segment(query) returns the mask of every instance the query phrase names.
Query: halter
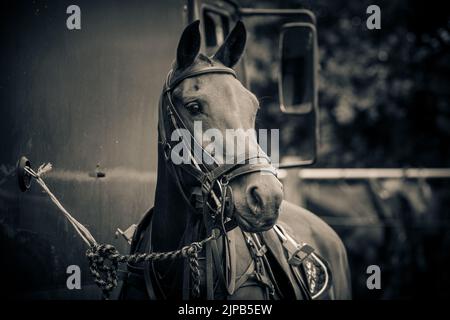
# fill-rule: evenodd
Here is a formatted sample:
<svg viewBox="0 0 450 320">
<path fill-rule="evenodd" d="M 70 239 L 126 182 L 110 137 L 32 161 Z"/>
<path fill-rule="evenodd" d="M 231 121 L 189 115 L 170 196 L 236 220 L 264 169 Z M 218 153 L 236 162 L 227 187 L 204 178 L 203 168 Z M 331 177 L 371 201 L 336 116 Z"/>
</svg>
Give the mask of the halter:
<svg viewBox="0 0 450 320">
<path fill-rule="evenodd" d="M 264 154 L 251 157 L 247 155 L 244 160 L 233 164 L 218 164 L 215 158 L 200 145 L 188 130 L 172 101 L 171 95 L 173 91 L 183 80 L 205 74 L 229 74 L 237 78 L 235 71 L 223 66 L 201 66 L 197 65 L 186 70 L 175 76 L 172 69 L 168 74 L 160 100 L 159 117 L 159 143 L 162 147 L 166 161 L 182 195 L 189 207 L 194 213 L 198 213 L 201 207 L 205 225 L 208 233 L 216 229 L 223 234 L 237 226 L 231 215 L 233 206 L 232 195 L 232 190 L 229 182 L 241 176 L 256 172 L 267 172 L 277 176 L 277 171 L 271 164 L 270 158 Z M 187 153 L 192 162 L 188 165 L 176 165 L 171 161 L 170 154 L 174 143 L 167 138 L 171 134 L 170 128 L 174 130 L 179 129 L 185 129 L 189 132 L 190 138 L 202 153 L 203 158 L 208 157 L 213 163 L 212 167 L 197 162 L 191 149 Z M 199 183 L 201 192 L 195 190 L 188 196 L 184 190 L 178 170 L 179 168 L 191 176 Z M 191 201 L 193 197 L 197 204 L 193 206 Z"/>
</svg>

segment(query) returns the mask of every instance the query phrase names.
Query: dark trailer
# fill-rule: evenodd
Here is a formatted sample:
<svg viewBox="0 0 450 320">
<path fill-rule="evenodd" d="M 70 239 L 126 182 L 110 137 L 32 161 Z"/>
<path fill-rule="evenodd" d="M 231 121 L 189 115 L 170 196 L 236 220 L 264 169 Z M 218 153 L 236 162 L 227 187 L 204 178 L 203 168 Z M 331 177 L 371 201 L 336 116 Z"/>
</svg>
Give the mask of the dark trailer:
<svg viewBox="0 0 450 320">
<path fill-rule="evenodd" d="M 34 168 L 45 162 L 51 162 L 55 167 L 44 177 L 50 187 L 71 214 L 88 228 L 99 242 L 113 244 L 121 253 L 128 253 L 129 245 L 119 232 L 137 222 L 153 203 L 156 180 L 157 142 L 157 105 L 163 82 L 172 63 L 179 35 L 186 24 L 200 18 L 206 53 L 214 52 L 238 20 L 245 19 L 250 33 L 247 55 L 237 68 L 238 76 L 258 94 L 270 91 L 276 96 L 266 104 L 276 104 L 271 113 L 281 113 L 277 95 L 281 92 L 281 110 L 288 116 L 308 116 L 310 142 L 303 148 L 305 156 L 287 166 L 297 166 L 314 162 L 316 137 L 315 114 L 317 106 L 317 94 L 315 73 L 316 51 L 315 17 L 310 11 L 299 8 L 285 9 L 265 9 L 241 8 L 236 1 L 172 1 L 77 1 L 81 16 L 81 29 L 70 30 L 65 24 L 70 15 L 66 9 L 73 3 L 65 1 L 34 2 L 28 1 L 9 1 L 2 4 L 1 35 L 2 49 L 0 94 L 1 98 L 0 181 L 0 242 L 2 258 L 0 269 L 3 277 L 1 294 L 8 298 L 97 299 L 102 295 L 93 282 L 85 256 L 86 246 L 44 192 L 34 183 L 25 194 L 19 190 L 15 165 L 21 156 L 26 156 Z M 258 39 L 251 36 L 251 29 L 267 19 L 278 26 L 273 34 L 268 33 L 264 48 L 280 66 L 280 73 L 261 82 L 262 75 L 257 74 L 253 56 L 259 55 Z M 81 267 L 82 283 L 80 290 L 68 290 L 65 284 L 72 264 Z M 296 38 L 309 43 L 308 48 L 297 52 L 291 44 Z M 271 114 L 268 110 L 261 120 L 262 124 L 269 125 Z M 278 52 L 283 52 L 286 58 L 281 62 Z"/>
</svg>

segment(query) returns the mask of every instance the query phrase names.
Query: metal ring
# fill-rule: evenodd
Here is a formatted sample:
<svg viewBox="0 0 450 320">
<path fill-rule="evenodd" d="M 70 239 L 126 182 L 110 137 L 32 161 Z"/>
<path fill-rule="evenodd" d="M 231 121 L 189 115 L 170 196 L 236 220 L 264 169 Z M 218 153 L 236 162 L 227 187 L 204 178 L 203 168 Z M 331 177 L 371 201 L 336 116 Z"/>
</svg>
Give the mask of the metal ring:
<svg viewBox="0 0 450 320">
<path fill-rule="evenodd" d="M 220 184 L 223 186 L 227 186 L 228 185 L 230 181 L 227 176 L 228 175 L 223 175 L 225 176 L 222 176 L 220 180 Z"/>
<path fill-rule="evenodd" d="M 22 192 L 28 191 L 29 187 L 30 189 L 32 176 L 25 170 L 25 166 L 31 168 L 31 162 L 24 156 L 22 156 L 18 161 L 17 163 L 16 172 L 18 180 L 19 187 Z"/>
</svg>

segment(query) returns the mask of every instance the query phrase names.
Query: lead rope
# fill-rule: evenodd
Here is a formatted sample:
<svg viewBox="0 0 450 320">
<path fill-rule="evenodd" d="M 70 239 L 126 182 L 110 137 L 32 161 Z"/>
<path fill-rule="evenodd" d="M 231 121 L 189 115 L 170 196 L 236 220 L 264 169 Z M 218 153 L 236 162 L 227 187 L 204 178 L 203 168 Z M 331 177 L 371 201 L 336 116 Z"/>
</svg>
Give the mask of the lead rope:
<svg viewBox="0 0 450 320">
<path fill-rule="evenodd" d="M 214 234 L 199 242 L 194 242 L 177 250 L 165 252 L 138 253 L 130 255 L 121 255 L 114 246 L 107 244 L 98 244 L 88 229 L 73 217 L 63 206 L 56 197 L 50 190 L 42 178 L 43 175 L 52 169 L 52 165 L 48 163 L 40 166 L 36 172 L 28 166 L 23 169 L 34 178 L 72 225 L 81 238 L 88 246 L 86 253 L 89 263 L 90 271 L 94 278 L 94 281 L 101 290 L 105 299 L 109 299 L 110 293 L 118 285 L 118 269 L 119 263 L 137 263 L 149 261 L 158 261 L 171 259 L 184 258 L 188 258 L 193 281 L 192 293 L 197 299 L 200 295 L 200 290 L 201 276 L 198 259 L 198 254 L 206 243 L 216 238 Z"/>
</svg>

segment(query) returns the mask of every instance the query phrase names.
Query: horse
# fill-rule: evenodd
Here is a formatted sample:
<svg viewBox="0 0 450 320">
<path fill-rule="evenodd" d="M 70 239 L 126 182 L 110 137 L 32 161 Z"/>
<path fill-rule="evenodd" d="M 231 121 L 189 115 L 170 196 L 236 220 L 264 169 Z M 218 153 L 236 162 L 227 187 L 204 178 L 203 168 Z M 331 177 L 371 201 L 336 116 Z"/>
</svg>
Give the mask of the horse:
<svg viewBox="0 0 450 320">
<path fill-rule="evenodd" d="M 213 56 L 200 54 L 201 38 L 198 20 L 185 27 L 178 44 L 176 58 L 166 80 L 159 103 L 158 136 L 158 170 L 154 207 L 145 214 L 135 231 L 131 246 L 131 253 L 168 252 L 205 239 L 196 259 L 178 259 L 127 264 L 127 273 L 120 292 L 120 299 L 200 299 L 255 300 L 288 299 L 297 300 L 320 299 L 351 299 L 349 268 L 345 247 L 337 234 L 321 219 L 305 209 L 283 200 L 283 187 L 269 158 L 259 146 L 255 135 L 245 134 L 237 136 L 237 140 L 246 140 L 246 154 L 240 162 L 234 155 L 235 164 L 223 163 L 223 156 L 207 147 L 211 141 L 197 141 L 194 122 L 201 121 L 204 131 L 214 128 L 222 132 L 225 139 L 222 144 L 226 156 L 233 147 L 232 141 L 227 141 L 225 130 L 230 129 L 254 129 L 256 115 L 259 108 L 258 99 L 237 78 L 233 68 L 244 52 L 247 32 L 243 23 L 238 22 Z M 194 143 L 178 157 L 188 161 L 175 161 L 174 131 L 185 129 Z M 200 164 L 198 155 L 191 150 L 197 147 L 204 161 Z"/>
</svg>

